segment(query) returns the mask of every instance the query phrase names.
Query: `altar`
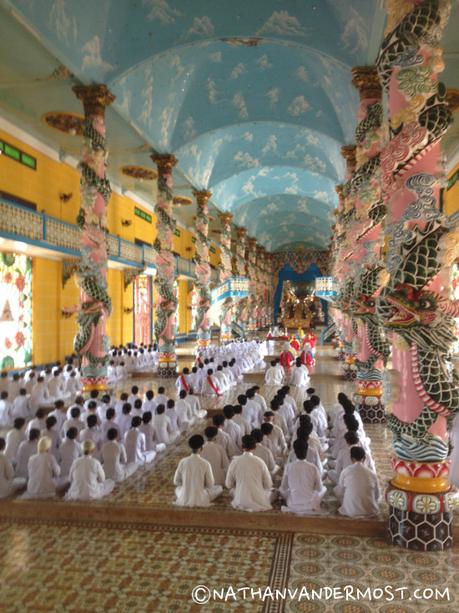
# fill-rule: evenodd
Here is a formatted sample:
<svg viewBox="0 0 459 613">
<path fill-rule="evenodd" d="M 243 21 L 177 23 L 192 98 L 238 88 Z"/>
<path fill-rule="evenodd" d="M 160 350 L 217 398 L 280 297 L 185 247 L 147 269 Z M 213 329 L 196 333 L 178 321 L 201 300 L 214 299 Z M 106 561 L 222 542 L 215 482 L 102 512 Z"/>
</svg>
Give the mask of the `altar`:
<svg viewBox="0 0 459 613">
<path fill-rule="evenodd" d="M 287 280 L 284 284 L 279 313 L 279 319 L 283 327 L 296 330 L 301 329 L 305 330 L 310 329 L 321 322 L 321 312 L 320 301 L 314 296 L 314 283 L 310 282 L 302 283 L 294 283 Z"/>
</svg>

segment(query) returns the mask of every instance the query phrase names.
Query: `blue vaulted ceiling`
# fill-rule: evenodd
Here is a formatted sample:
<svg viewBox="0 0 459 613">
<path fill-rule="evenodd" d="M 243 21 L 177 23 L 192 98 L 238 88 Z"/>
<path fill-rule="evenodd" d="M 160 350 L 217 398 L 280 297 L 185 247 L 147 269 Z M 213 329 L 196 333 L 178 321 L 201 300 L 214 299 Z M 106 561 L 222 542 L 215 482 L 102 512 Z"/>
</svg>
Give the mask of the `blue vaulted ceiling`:
<svg viewBox="0 0 459 613">
<path fill-rule="evenodd" d="M 351 67 L 373 62 L 381 39 L 384 20 L 379 0 L 192 0 L 0 0 L 30 29 L 48 49 L 83 82 L 106 82 L 117 98 L 113 106 L 122 119 L 156 151 L 176 153 L 181 173 L 194 187 L 210 189 L 217 209 L 234 212 L 234 220 L 270 250 L 299 245 L 327 247 L 336 199 L 334 185 L 344 179 L 344 167 L 339 147 L 352 141 L 358 98 L 351 82 Z"/>
</svg>

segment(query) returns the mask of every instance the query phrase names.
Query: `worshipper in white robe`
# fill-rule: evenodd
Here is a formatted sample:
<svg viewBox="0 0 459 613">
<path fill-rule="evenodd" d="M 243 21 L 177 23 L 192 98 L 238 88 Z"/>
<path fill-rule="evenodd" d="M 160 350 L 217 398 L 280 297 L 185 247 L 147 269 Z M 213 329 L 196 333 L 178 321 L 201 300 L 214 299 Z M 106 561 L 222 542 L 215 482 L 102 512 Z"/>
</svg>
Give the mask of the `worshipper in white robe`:
<svg viewBox="0 0 459 613">
<path fill-rule="evenodd" d="M 166 396 L 165 391 L 165 387 L 161 386 L 159 387 L 158 388 L 158 392 L 154 399 L 155 407 L 154 406 L 155 410 L 159 404 L 164 404 L 165 408 L 167 405 L 168 397 Z"/>
<path fill-rule="evenodd" d="M 280 488 L 280 493 L 287 503 L 281 507 L 281 511 L 304 515 L 319 510 L 321 501 L 326 492 L 326 487 L 322 484 L 320 472 L 316 466 L 307 461 L 307 456 L 308 446 L 303 440 L 297 439 L 293 445 L 293 449 L 296 456 L 295 460 L 286 464 Z"/>
<path fill-rule="evenodd" d="M 54 402 L 54 400 L 60 399 L 64 397 L 64 392 L 63 381 L 61 375 L 61 371 L 58 369 L 54 371 L 52 376 L 48 383 L 49 402 Z"/>
<path fill-rule="evenodd" d="M 281 401 L 279 397 L 275 396 L 272 400 L 270 404 L 270 411 L 273 415 L 272 423 L 279 427 L 282 431 L 286 440 L 289 440 L 290 436 L 290 432 L 283 414 L 280 411 L 280 406 Z"/>
<path fill-rule="evenodd" d="M 145 445 L 146 451 L 154 451 L 157 453 L 161 451 L 165 450 L 166 446 L 164 443 L 157 443 L 155 430 L 152 421 L 153 417 L 151 411 L 145 411 L 142 416 L 142 422 L 140 426 L 140 431 L 144 434 L 145 438 Z"/>
<path fill-rule="evenodd" d="M 156 409 L 156 414 L 154 414 L 152 420 L 156 439 L 158 443 L 168 445 L 177 438 L 178 434 L 173 428 L 170 420 L 165 411 L 165 404 L 159 404 Z"/>
<path fill-rule="evenodd" d="M 39 376 L 36 382 L 31 391 L 30 396 L 30 406 L 33 412 L 35 411 L 41 406 L 49 404 L 50 400 L 46 381 L 43 376 Z"/>
<path fill-rule="evenodd" d="M 190 385 L 190 377 L 189 368 L 185 367 L 182 372 L 177 378 L 175 384 L 176 390 L 178 395 L 182 390 L 188 393 Z"/>
<path fill-rule="evenodd" d="M 10 428 L 13 422 L 12 412 L 13 406 L 8 397 L 8 391 L 3 391 L 0 395 L 0 429 L 5 429 Z"/>
<path fill-rule="evenodd" d="M 336 484 L 338 483 L 341 473 L 346 467 L 351 465 L 352 463 L 350 451 L 353 446 L 360 446 L 359 438 L 356 432 L 352 431 L 345 432 L 344 438 L 346 443 L 346 447 L 341 449 L 340 450 L 333 469 L 328 471 L 328 475 L 331 481 Z M 364 465 L 375 473 L 376 471 L 373 459 L 370 452 L 366 452 Z"/>
<path fill-rule="evenodd" d="M 224 430 L 225 418 L 223 414 L 217 414 L 212 417 L 213 426 L 217 427 L 218 431 L 215 442 L 221 445 L 224 449 L 230 459 L 235 456 L 239 455 L 240 451 L 230 435 Z"/>
<path fill-rule="evenodd" d="M 225 420 L 223 426 L 224 431 L 230 436 L 233 442 L 237 448 L 239 453 L 241 449 L 242 439 L 243 434 L 241 429 L 239 425 L 233 420 L 234 415 L 235 415 L 233 406 L 228 404 L 223 407 L 223 413 Z"/>
<path fill-rule="evenodd" d="M 52 443 L 51 439 L 45 436 L 40 438 L 37 448 L 37 453 L 31 456 L 28 463 L 28 472 L 29 476 L 27 484 L 27 489 L 22 497 L 27 499 L 32 498 L 45 498 L 54 497 L 56 493 L 57 480 L 60 474 L 60 468 L 55 458 L 50 451 Z"/>
<path fill-rule="evenodd" d="M 252 388 L 247 389 L 245 394 L 239 395 L 237 399 L 239 404 L 242 406 L 242 414 L 244 418 L 249 424 L 251 429 L 259 427 L 261 419 L 260 411 L 260 407 L 259 403 L 254 400 L 255 392 Z"/>
<path fill-rule="evenodd" d="M 130 403 L 126 402 L 122 408 L 122 412 L 121 416 L 117 420 L 118 425 L 120 433 L 120 437 L 124 442 L 124 437 L 126 433 L 130 428 L 132 420 L 131 414 L 132 412 L 132 407 Z"/>
<path fill-rule="evenodd" d="M 271 440 L 274 451 L 274 455 L 279 454 L 280 457 L 286 454 L 288 450 L 286 440 L 282 428 L 274 422 L 276 416 L 273 411 L 267 411 L 264 415 L 264 421 L 260 426 L 263 431 L 263 423 L 267 423 L 271 424 L 272 428 L 271 433 L 269 437 Z"/>
<path fill-rule="evenodd" d="M 276 392 L 278 388 L 282 386 L 284 378 L 284 373 L 279 369 L 275 360 L 272 360 L 270 364 L 265 373 L 265 386 L 269 386 L 271 393 L 273 388 L 275 388 L 274 393 Z"/>
<path fill-rule="evenodd" d="M 80 419 L 81 412 L 79 407 L 76 406 L 71 409 L 70 413 L 71 415 L 70 419 L 66 419 L 62 427 L 62 435 L 64 439 L 69 428 L 76 428 L 78 432 L 78 437 L 80 433 L 85 427 L 85 423 Z"/>
<path fill-rule="evenodd" d="M 291 395 L 295 401 L 298 409 L 302 407 L 305 398 L 306 390 L 309 385 L 309 376 L 302 364 L 300 359 L 297 359 L 294 367 L 292 367 L 289 384 L 290 384 Z"/>
<path fill-rule="evenodd" d="M 260 394 L 260 386 L 256 385 L 252 386 L 252 388 L 254 390 L 254 394 L 253 399 L 260 407 L 260 423 L 261 423 L 264 413 L 268 410 L 266 401 L 263 395 Z"/>
<path fill-rule="evenodd" d="M 203 395 L 213 397 L 219 397 L 223 394 L 223 390 L 221 390 L 218 379 L 215 377 L 213 369 L 207 369 L 207 376 L 204 382 L 203 387 Z"/>
<path fill-rule="evenodd" d="M 182 431 L 188 429 L 195 421 L 194 415 L 192 417 L 191 407 L 187 400 L 187 393 L 184 389 L 179 392 L 179 398 L 175 402 L 175 409 L 179 417 L 181 423 L 181 427 Z"/>
<path fill-rule="evenodd" d="M 199 399 L 195 394 L 194 389 L 191 385 L 186 399 L 191 408 L 191 415 L 196 419 L 204 419 L 207 415 L 207 411 L 201 408 L 201 404 Z"/>
<path fill-rule="evenodd" d="M 50 451 L 57 461 L 59 458 L 59 449 L 61 441 L 60 433 L 56 427 L 57 421 L 54 415 L 48 415 L 45 421 L 45 428 L 41 432 L 41 437 L 47 437 L 51 439 L 51 446 Z"/>
<path fill-rule="evenodd" d="M 151 412 L 152 416 L 154 413 L 156 408 L 156 404 L 154 400 L 154 393 L 152 389 L 146 391 L 145 396 L 142 407 L 143 408 L 143 412 Z"/>
<path fill-rule="evenodd" d="M 99 427 L 98 422 L 98 416 L 95 414 L 90 414 L 86 419 L 87 427 L 83 429 L 80 433 L 80 442 L 83 443 L 87 440 L 92 440 L 95 446 L 95 450 L 93 456 L 94 457 L 100 460 L 100 451 L 102 444 L 102 433 Z"/>
<path fill-rule="evenodd" d="M 96 458 L 92 457 L 95 451 L 95 446 L 92 440 L 86 440 L 83 444 L 83 456 L 75 460 L 72 465 L 69 476 L 70 482 L 70 487 L 65 496 L 66 500 L 88 500 L 99 499 L 111 493 L 116 483 L 111 479 L 106 479 L 104 471 L 100 462 Z"/>
<path fill-rule="evenodd" d="M 67 410 L 64 401 L 60 399 L 54 402 L 54 409 L 48 413 L 48 416 L 52 416 L 56 418 L 56 423 L 55 427 L 59 434 L 62 435 L 62 431 L 63 425 L 67 418 Z"/>
<path fill-rule="evenodd" d="M 188 443 L 192 451 L 191 455 L 180 460 L 174 476 L 174 484 L 176 487 L 176 499 L 174 504 L 178 506 L 195 507 L 206 507 L 211 505 L 211 502 L 221 494 L 223 489 L 221 485 L 215 485 L 211 464 L 200 456 L 205 441 L 201 435 L 194 435 L 189 439 Z"/>
<path fill-rule="evenodd" d="M 221 393 L 227 393 L 230 388 L 230 383 L 228 379 L 225 374 L 224 374 L 222 365 L 218 365 L 216 371 L 214 375 L 214 377 L 216 380 Z"/>
<path fill-rule="evenodd" d="M 4 452 L 5 451 L 6 443 L 4 438 L 0 438 L 0 499 L 8 497 L 11 494 L 23 488 L 26 484 L 26 480 L 23 478 L 15 478 L 14 470 L 10 460 L 6 456 Z"/>
<path fill-rule="evenodd" d="M 140 465 L 150 464 L 156 456 L 156 451 L 154 450 L 147 451 L 145 435 L 141 432 L 140 427 L 142 424 L 142 420 L 140 416 L 132 417 L 131 428 L 125 435 L 124 440 L 128 463 L 134 462 Z"/>
<path fill-rule="evenodd" d="M 122 481 L 134 474 L 138 468 L 138 464 L 134 462 L 127 463 L 127 457 L 126 450 L 123 444 L 119 442 L 119 431 L 115 428 L 110 428 L 107 432 L 107 440 L 102 446 L 101 453 L 103 462 L 103 466 L 106 478 L 118 482 Z"/>
<path fill-rule="evenodd" d="M 116 419 L 117 423 L 119 423 L 119 419 L 122 415 L 123 406 L 127 403 L 128 395 L 126 392 L 121 392 L 119 400 L 116 401 L 113 408 L 115 409 Z"/>
<path fill-rule="evenodd" d="M 334 490 L 335 494 L 341 502 L 338 513 L 352 517 L 367 517 L 377 515 L 379 511 L 379 506 L 380 494 L 378 480 L 376 474 L 364 465 L 365 457 L 365 453 L 364 449 L 358 446 L 353 446 L 350 451 L 352 464 L 342 471 L 337 485 Z"/>
<path fill-rule="evenodd" d="M 251 434 L 251 427 L 248 421 L 244 418 L 242 413 L 243 409 L 240 404 L 235 404 L 237 405 L 233 405 L 234 413 L 233 421 L 239 425 L 241 429 L 242 435 Z"/>
<path fill-rule="evenodd" d="M 78 431 L 76 427 L 72 427 L 67 430 L 65 439 L 62 442 L 59 449 L 60 463 L 61 472 L 60 477 L 59 484 L 63 486 L 68 483 L 70 470 L 74 461 L 82 456 L 82 447 L 78 440 Z"/>
<path fill-rule="evenodd" d="M 214 426 L 208 426 L 204 432 L 207 441 L 204 445 L 201 452 L 201 457 L 206 460 L 211 464 L 215 485 L 224 486 L 225 482 L 226 474 L 229 464 L 229 460 L 225 449 L 220 445 L 216 443 L 216 438 L 219 430 Z"/>
<path fill-rule="evenodd" d="M 21 417 L 27 420 L 31 417 L 31 411 L 29 403 L 29 399 L 27 396 L 27 392 L 25 388 L 21 388 L 19 391 L 19 395 L 13 400 L 12 407 L 12 416 L 13 420 L 16 418 Z"/>
<path fill-rule="evenodd" d="M 133 407 L 136 400 L 138 399 L 142 400 L 139 394 L 139 390 L 138 386 L 135 385 L 131 387 L 131 393 L 128 398 L 127 402 Z"/>
<path fill-rule="evenodd" d="M 233 495 L 232 506 L 238 509 L 249 512 L 270 510 L 272 497 L 272 479 L 268 469 L 264 461 L 260 458 L 253 455 L 256 445 L 255 439 L 249 435 L 245 435 L 242 440 L 243 454 L 233 458 L 228 469 L 225 484 Z"/>
<path fill-rule="evenodd" d="M 28 464 L 30 457 L 37 453 L 37 446 L 40 435 L 40 429 L 33 428 L 28 434 L 27 439 L 20 443 L 16 454 L 16 460 L 15 473 L 16 477 L 28 479 L 29 476 L 28 471 Z"/>
<path fill-rule="evenodd" d="M 346 443 L 344 437 L 346 430 L 356 432 L 359 438 L 360 444 L 365 451 L 369 451 L 371 441 L 361 429 L 357 420 L 352 414 L 345 414 L 343 420 L 345 428 L 342 429 L 334 442 L 331 452 L 332 457 L 337 458 L 341 449 L 346 448 Z"/>
<path fill-rule="evenodd" d="M 19 417 L 14 420 L 13 428 L 8 431 L 6 438 L 6 447 L 4 453 L 5 457 L 14 465 L 16 460 L 16 457 L 19 446 L 22 442 L 28 440 L 25 431 L 26 427 L 26 423 L 25 418 Z"/>
<path fill-rule="evenodd" d="M 262 459 L 265 463 L 269 471 L 272 476 L 278 472 L 280 468 L 276 463 L 273 455 L 269 447 L 262 444 L 264 436 L 261 429 L 257 428 L 257 429 L 252 430 L 251 435 L 256 441 L 256 447 L 253 451 L 253 455 L 254 455 Z"/>
<path fill-rule="evenodd" d="M 80 381 L 78 380 L 76 371 L 72 370 L 69 376 L 66 380 L 63 387 L 63 396 L 67 398 L 72 398 L 81 391 L 82 387 Z"/>
<path fill-rule="evenodd" d="M 104 444 L 107 440 L 107 431 L 113 428 L 119 432 L 119 427 L 116 421 L 116 413 L 114 407 L 109 407 L 106 411 L 105 418 L 102 422 L 101 431 L 101 444 Z"/>
<path fill-rule="evenodd" d="M 19 374 L 18 373 L 14 373 L 11 380 L 10 381 L 8 387 L 8 392 L 10 400 L 13 401 L 17 396 L 21 387 L 21 378 Z"/>
<path fill-rule="evenodd" d="M 309 444 L 309 438 L 312 432 L 312 424 L 309 422 L 298 428 L 295 440 L 301 440 L 307 444 L 307 461 L 318 468 L 321 478 L 324 479 L 327 473 L 324 468 L 324 465 L 317 450 L 314 446 Z M 293 447 L 287 459 L 287 463 L 294 461 L 296 457 Z"/>
</svg>

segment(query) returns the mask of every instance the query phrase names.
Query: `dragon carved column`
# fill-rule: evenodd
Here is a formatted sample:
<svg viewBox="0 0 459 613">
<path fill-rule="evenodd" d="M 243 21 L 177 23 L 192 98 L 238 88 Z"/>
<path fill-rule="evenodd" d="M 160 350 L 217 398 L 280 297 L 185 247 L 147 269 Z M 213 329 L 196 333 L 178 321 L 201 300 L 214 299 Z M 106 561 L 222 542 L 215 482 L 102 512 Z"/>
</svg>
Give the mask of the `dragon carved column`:
<svg viewBox="0 0 459 613">
<path fill-rule="evenodd" d="M 211 302 L 210 299 L 210 290 L 209 286 L 211 273 L 209 258 L 209 242 L 208 238 L 209 228 L 209 223 L 208 202 L 211 196 L 211 192 L 206 190 L 200 191 L 194 190 L 193 193 L 197 202 L 196 231 L 196 254 L 194 259 L 196 264 L 197 287 L 199 296 L 197 319 L 198 343 L 200 347 L 204 347 L 208 345 L 210 341 L 209 311 Z"/>
<path fill-rule="evenodd" d="M 233 215 L 229 213 L 220 213 L 220 219 L 222 226 L 222 232 L 220 240 L 221 253 L 220 260 L 219 284 L 222 284 L 232 277 L 231 232 Z M 232 317 L 233 301 L 230 296 L 223 301 L 220 314 L 220 342 L 227 342 L 231 341 L 232 335 L 231 319 Z"/>
<path fill-rule="evenodd" d="M 246 253 L 247 267 L 247 276 L 249 280 L 248 314 L 248 329 L 252 331 L 256 330 L 257 324 L 257 271 L 256 267 L 257 247 L 257 243 L 256 239 L 251 237 L 247 239 L 247 249 Z"/>
<path fill-rule="evenodd" d="M 379 290 L 380 279 L 383 268 L 380 261 L 382 237 L 381 223 L 385 216 L 385 207 L 382 201 L 381 188 L 380 151 L 386 138 L 386 131 L 383 125 L 382 90 L 376 66 L 353 67 L 353 84 L 359 90 L 360 102 L 357 116 L 358 122 L 356 130 L 356 168 L 351 179 L 350 190 L 354 196 L 355 212 L 351 238 L 354 247 L 349 259 L 354 278 L 353 297 L 350 308 L 358 330 L 356 337 L 357 361 L 357 388 L 355 398 L 363 420 L 368 423 L 379 423 L 385 421 L 385 411 L 382 403 L 383 381 L 383 369 L 390 355 L 390 345 L 384 337 L 382 328 L 376 315 L 375 293 Z"/>
<path fill-rule="evenodd" d="M 80 260 L 76 278 L 81 291 L 77 321 L 79 328 L 74 340 L 74 350 L 81 357 L 82 372 L 82 380 L 85 390 L 105 389 L 107 385 L 107 354 L 109 342 L 106 333 L 106 320 L 111 313 L 112 305 L 107 289 L 107 206 L 111 193 L 110 183 L 106 175 L 107 157 L 105 134 L 105 109 L 114 101 L 114 97 L 105 85 L 76 86 L 72 88 L 74 93 L 83 104 L 85 117 L 83 131 L 84 141 L 80 165 L 81 203 L 77 221 L 81 231 L 80 238 Z"/>
<path fill-rule="evenodd" d="M 453 339 L 453 323 L 443 275 L 457 256 L 458 233 L 440 211 L 440 192 L 442 176 L 440 142 L 451 121 L 451 114 L 445 99 L 445 88 L 437 76 L 444 68 L 440 41 L 450 10 L 450 0 L 387 0 L 388 24 L 377 62 L 379 75 L 388 97 L 390 139 L 381 153 L 382 194 L 387 208 L 386 231 L 386 268 L 389 275 L 377 301 L 377 313 L 391 340 L 393 374 L 391 408 L 388 423 L 394 435 L 392 466 L 395 472 L 387 493 L 389 508 L 389 530 L 392 542 L 406 548 L 422 550 L 443 550 L 452 544 L 452 501 L 448 476 L 448 422 L 459 409 L 459 391 L 457 375 L 449 363 L 449 352 Z"/>
<path fill-rule="evenodd" d="M 177 359 L 175 351 L 175 337 L 177 297 L 174 285 L 176 274 L 176 263 L 173 251 L 173 238 L 176 222 L 172 214 L 173 200 L 173 184 L 172 171 L 177 162 L 176 156 L 169 154 L 153 154 L 151 158 L 158 168 L 157 191 L 157 200 L 155 206 L 155 212 L 157 220 L 157 237 L 155 241 L 157 274 L 156 325 L 159 354 L 159 360 L 158 375 L 170 378 L 176 376 Z"/>
<path fill-rule="evenodd" d="M 245 228 L 236 226 L 236 239 L 234 251 L 235 257 L 236 274 L 240 277 L 246 277 L 246 253 L 247 231 Z M 234 321 L 237 324 L 245 331 L 248 314 L 248 298 L 246 297 L 241 299 L 237 302 L 236 307 L 233 311 Z"/>
</svg>

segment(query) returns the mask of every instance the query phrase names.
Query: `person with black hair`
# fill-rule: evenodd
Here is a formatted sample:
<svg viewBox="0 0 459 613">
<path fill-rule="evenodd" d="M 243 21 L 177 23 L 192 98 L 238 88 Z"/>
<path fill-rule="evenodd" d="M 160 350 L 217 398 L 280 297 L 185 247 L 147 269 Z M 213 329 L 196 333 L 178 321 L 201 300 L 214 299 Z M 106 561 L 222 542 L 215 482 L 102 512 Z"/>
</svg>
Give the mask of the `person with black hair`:
<svg viewBox="0 0 459 613">
<path fill-rule="evenodd" d="M 352 446 L 350 450 L 351 465 L 345 468 L 341 473 L 338 484 L 333 491 L 341 502 L 341 505 L 338 510 L 340 514 L 352 517 L 370 517 L 378 514 L 379 510 L 380 491 L 378 481 L 376 474 L 364 465 L 366 454 L 364 449 L 359 446 Z"/>
<path fill-rule="evenodd" d="M 59 449 L 60 465 L 61 472 L 60 477 L 60 483 L 62 486 L 68 483 L 68 476 L 73 462 L 82 455 L 82 449 L 81 445 L 78 441 L 78 429 L 75 427 L 71 427 L 67 430 L 65 438 L 62 442 Z"/>
<path fill-rule="evenodd" d="M 225 416 L 220 413 L 213 416 L 212 419 L 213 424 L 218 430 L 215 440 L 215 442 L 222 446 L 225 451 L 227 455 L 230 459 L 234 456 L 239 454 L 239 450 L 228 433 L 224 429 L 225 420 Z"/>
<path fill-rule="evenodd" d="M 221 485 L 215 485 L 211 464 L 206 460 L 202 458 L 200 454 L 204 445 L 204 438 L 197 434 L 190 437 L 188 443 L 192 453 L 187 457 L 180 460 L 174 476 L 173 482 L 176 487 L 176 499 L 174 504 L 178 506 L 193 507 L 206 507 L 211 505 L 212 501 L 220 495 L 223 489 Z"/>
<path fill-rule="evenodd" d="M 6 438 L 6 446 L 4 451 L 4 455 L 14 466 L 15 462 L 17 453 L 20 444 L 27 439 L 26 432 L 25 434 L 26 421 L 23 417 L 18 417 L 14 419 L 13 428 L 8 431 Z"/>
<path fill-rule="evenodd" d="M 140 465 L 150 464 L 156 456 L 156 451 L 154 450 L 147 451 L 146 441 L 144 433 L 140 429 L 142 422 L 142 418 L 139 416 L 133 416 L 131 423 L 131 427 L 124 437 L 124 443 L 126 450 L 127 458 L 127 462 L 130 463 L 134 462 Z"/>
<path fill-rule="evenodd" d="M 23 488 L 26 484 L 26 478 L 15 478 L 14 468 L 13 467 L 10 460 L 6 457 L 5 452 L 6 443 L 4 438 L 0 438 L 0 499 L 8 497 L 11 494 Z"/>
<path fill-rule="evenodd" d="M 249 512 L 266 511 L 271 509 L 271 502 L 273 497 L 272 486 L 272 479 L 268 469 L 264 461 L 260 458 L 253 455 L 256 445 L 255 439 L 250 435 L 245 435 L 242 439 L 242 444 L 243 454 L 233 458 L 228 469 L 225 484 L 228 489 L 232 490 L 233 499 L 231 504 L 234 508 Z"/>
<path fill-rule="evenodd" d="M 83 443 L 87 440 L 92 440 L 95 446 L 95 450 L 93 456 L 100 460 L 100 451 L 102 444 L 102 434 L 100 429 L 98 425 L 98 417 L 96 413 L 88 414 L 86 419 L 87 427 L 82 430 L 80 434 L 80 442 Z"/>
<path fill-rule="evenodd" d="M 326 492 L 326 488 L 322 482 L 320 473 L 317 467 L 313 464 L 307 461 L 308 444 L 303 440 L 299 438 L 293 442 L 293 449 L 296 459 L 286 464 L 281 484 L 279 491 L 287 503 L 281 507 L 281 511 L 293 513 L 300 515 L 305 515 L 319 510 L 321 501 Z"/>
<path fill-rule="evenodd" d="M 119 440 L 119 431 L 115 428 L 110 428 L 107 432 L 107 441 L 102 445 L 101 454 L 103 462 L 103 466 L 106 478 L 111 479 L 115 482 L 119 482 L 124 480 L 136 472 L 138 468 L 138 464 L 134 462 L 127 463 L 126 450 L 124 446 Z"/>
<path fill-rule="evenodd" d="M 229 458 L 224 448 L 215 441 L 218 434 L 218 428 L 215 426 L 208 426 L 204 432 L 207 442 L 205 443 L 201 452 L 201 457 L 206 460 L 211 464 L 213 474 L 216 485 L 224 486 L 225 482 L 226 474 L 229 464 Z"/>
<path fill-rule="evenodd" d="M 252 454 L 262 459 L 265 463 L 269 471 L 272 476 L 278 472 L 280 467 L 276 463 L 273 455 L 269 447 L 262 444 L 264 435 L 261 429 L 257 428 L 257 429 L 252 430 L 251 435 L 256 441 L 256 447 Z"/>
<path fill-rule="evenodd" d="M 16 455 L 16 459 L 15 476 L 28 479 L 29 475 L 28 470 L 28 463 L 30 458 L 37 453 L 37 446 L 40 435 L 40 429 L 32 428 L 28 434 L 28 439 L 21 442 Z"/>
</svg>

